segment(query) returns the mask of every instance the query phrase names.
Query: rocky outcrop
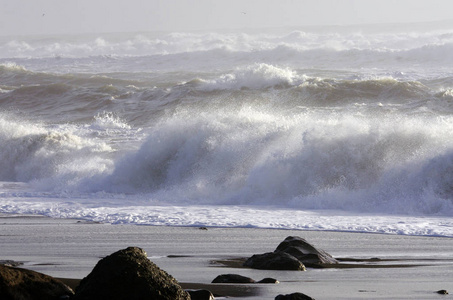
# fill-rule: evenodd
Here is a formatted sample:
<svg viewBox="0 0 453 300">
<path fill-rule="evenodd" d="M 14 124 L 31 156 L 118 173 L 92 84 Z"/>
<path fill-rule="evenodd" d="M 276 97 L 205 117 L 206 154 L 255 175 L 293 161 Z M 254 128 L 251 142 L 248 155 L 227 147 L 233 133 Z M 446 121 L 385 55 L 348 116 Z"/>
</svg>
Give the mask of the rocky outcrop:
<svg viewBox="0 0 453 300">
<path fill-rule="evenodd" d="M 291 255 L 283 252 L 269 252 L 267 253 L 254 255 L 248 259 L 244 262 L 244 266 L 256 269 L 271 270 L 286 270 L 305 271 L 305 266 L 298 259 Z"/>
<path fill-rule="evenodd" d="M 276 298 L 275 296 L 275 300 L 315 300 L 315 299 L 302 293 L 296 292 L 298 293 L 294 293 L 285 295 L 278 295 Z"/>
<path fill-rule="evenodd" d="M 300 237 L 289 236 L 278 245 L 275 251 L 262 254 L 254 255 L 245 261 L 244 266 L 257 269 L 276 270 L 294 270 L 305 271 L 305 266 L 310 267 L 322 267 L 323 265 L 336 264 L 339 262 L 329 254 L 323 250 L 315 248 L 304 239 Z"/>
<path fill-rule="evenodd" d="M 336 264 L 339 262 L 329 254 L 323 250 L 315 248 L 314 246 L 310 244 L 304 239 L 300 237 L 290 236 L 278 245 L 275 252 L 283 252 L 291 255 L 295 257 L 300 261 L 307 267 L 316 267 L 325 264 Z"/>
<path fill-rule="evenodd" d="M 48 300 L 67 299 L 75 293 L 67 286 L 61 282 L 47 275 L 34 271 L 2 265 L 0 265 L 0 299 L 4 300 L 15 299 L 29 300 L 48 299 Z"/>
<path fill-rule="evenodd" d="M 107 299 L 112 300 L 127 299 L 131 300 L 140 299 L 173 300 L 190 300 L 189 294 L 181 288 L 177 281 L 170 275 L 158 267 L 148 259 L 145 251 L 136 247 L 131 247 L 116 252 L 100 260 L 90 274 L 82 280 L 76 290 L 76 294 L 73 300 Z"/>
</svg>

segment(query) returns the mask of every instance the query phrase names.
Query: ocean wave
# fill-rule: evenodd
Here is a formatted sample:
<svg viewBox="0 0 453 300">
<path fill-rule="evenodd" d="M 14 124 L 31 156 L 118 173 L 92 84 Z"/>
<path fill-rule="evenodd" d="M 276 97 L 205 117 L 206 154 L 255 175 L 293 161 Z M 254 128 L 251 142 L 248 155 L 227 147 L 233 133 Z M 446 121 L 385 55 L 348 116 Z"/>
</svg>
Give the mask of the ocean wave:
<svg viewBox="0 0 453 300">
<path fill-rule="evenodd" d="M 113 151 L 108 145 L 100 141 L 96 141 L 76 134 L 74 129 L 70 130 L 62 128 L 47 128 L 43 125 L 31 123 L 2 114 L 0 118 L 0 155 L 3 159 L 0 163 L 0 181 L 35 182 L 45 189 L 53 189 L 59 186 L 69 186 L 75 183 L 82 177 L 86 177 L 103 171 L 110 166 L 111 162 L 106 155 Z"/>
<path fill-rule="evenodd" d="M 97 182 L 90 182 L 89 190 L 116 193 L 147 193 L 149 197 L 166 203 L 229 204 L 273 205 L 303 209 L 337 209 L 357 211 L 395 213 L 453 214 L 453 195 L 448 180 L 438 180 L 450 176 L 451 157 L 448 153 L 453 147 L 450 139 L 452 124 L 434 120 L 427 121 L 425 117 L 411 118 L 400 116 L 374 118 L 349 115 L 332 115 L 324 112 L 287 116 L 244 109 L 233 114 L 215 113 L 194 115 L 190 113 L 180 114 L 157 125 L 137 151 L 133 151 L 116 162 L 112 174 Z M 443 168 L 435 167 L 444 164 Z M 436 176 L 431 175 L 436 170 Z"/>
<path fill-rule="evenodd" d="M 94 112 L 108 107 L 111 101 L 112 96 L 109 94 L 92 91 L 77 89 L 73 86 L 62 83 L 52 83 L 48 84 L 41 84 L 17 87 L 6 94 L 0 94 L 0 106 L 9 111 L 18 111 L 32 119 L 38 118 L 43 119 L 51 119 L 58 122 L 83 120 L 92 117 Z M 72 115 L 68 121 L 68 114 Z"/>
<path fill-rule="evenodd" d="M 429 87 L 430 81 L 410 81 L 397 79 L 391 76 L 383 76 L 366 77 L 359 79 L 342 79 L 313 77 L 289 68 L 283 68 L 266 64 L 255 64 L 239 68 L 230 73 L 222 74 L 212 79 L 197 78 L 179 86 L 175 86 L 170 92 L 180 93 L 182 88 L 189 92 L 197 90 L 196 97 L 218 96 L 223 93 L 227 98 L 230 93 L 234 94 L 234 99 L 243 102 L 250 101 L 256 105 L 255 99 L 261 97 L 264 103 L 271 101 L 274 106 L 281 105 L 285 107 L 312 106 L 325 106 L 372 103 L 383 107 L 382 104 L 393 105 L 402 105 L 408 108 L 428 105 L 428 102 L 434 103 L 436 99 L 448 97 L 448 91 L 439 92 Z M 439 109 L 446 106 L 429 105 L 431 109 Z"/>
<path fill-rule="evenodd" d="M 453 121 L 450 116 L 410 115 L 393 112 L 389 114 L 363 114 L 348 110 L 342 112 L 320 108 L 288 112 L 248 106 L 199 111 L 192 106 L 181 106 L 171 114 L 167 114 L 147 129 L 137 130 L 112 112 L 100 113 L 93 118 L 90 125 L 48 125 L 26 121 L 16 117 L 0 116 L 0 154 L 3 159 L 0 166 L 0 181 L 29 182 L 36 190 L 47 191 L 55 195 L 62 193 L 69 197 L 73 195 L 105 193 L 115 198 L 125 194 L 154 200 L 166 205 L 271 205 L 283 208 L 308 209 L 335 209 L 373 213 L 447 215 L 453 215 L 453 189 L 450 182 L 453 154 Z"/>
<path fill-rule="evenodd" d="M 405 30 L 363 31 L 335 27 L 316 30 L 250 32 L 192 33 L 95 34 L 85 36 L 0 38 L 0 192 L 2 212 L 36 213 L 61 217 L 79 217 L 114 223 L 169 225 L 187 225 L 195 219 L 214 226 L 260 226 L 307 229 L 314 228 L 381 232 L 452 235 L 442 222 L 453 215 L 453 187 L 451 183 L 453 164 L 453 36 L 450 31 Z M 376 216 L 392 215 L 395 224 L 376 224 Z M 278 210 L 280 214 L 271 219 L 259 217 L 250 222 L 249 215 L 273 214 Z M 332 211 L 325 219 L 318 220 L 318 211 Z M 288 219 L 288 211 L 297 212 L 299 219 Z M 363 221 L 351 223 L 352 216 L 363 216 Z M 174 206 L 183 217 L 175 221 Z M 212 213 L 217 211 L 219 221 L 212 220 Z M 304 224 L 306 215 L 312 215 L 312 221 Z M 332 219 L 339 211 L 343 218 Z"/>
<path fill-rule="evenodd" d="M 0 64 L 0 72 L 14 71 L 17 72 L 24 72 L 28 71 L 24 67 L 13 62 L 8 62 Z"/>
<path fill-rule="evenodd" d="M 302 82 L 305 76 L 299 75 L 295 71 L 288 68 L 281 68 L 266 64 L 257 64 L 241 68 L 231 73 L 222 75 L 219 78 L 210 80 L 200 80 L 200 85 L 199 89 L 207 91 L 218 90 L 230 90 L 251 89 L 265 89 L 271 87 L 277 88 L 279 87 L 283 88 L 293 86 Z"/>
<path fill-rule="evenodd" d="M 81 73 L 76 72 L 64 73 L 45 71 L 34 71 L 27 68 L 23 65 L 12 62 L 7 62 L 3 63 L 0 63 L 0 79 L 2 84 L 16 86 L 25 85 L 23 86 L 54 83 L 59 84 L 57 83 L 71 84 L 81 86 L 104 85 L 118 85 L 122 86 L 133 85 L 140 85 L 140 81 L 127 79 L 116 78 L 108 76 L 108 74 L 85 73 L 81 72 Z"/>
<path fill-rule="evenodd" d="M 350 103 L 369 103 L 404 104 L 409 106 L 409 103 L 432 98 L 432 92 L 428 87 L 417 81 L 400 81 L 390 77 L 383 78 L 360 80 L 338 80 L 314 78 L 307 80 L 292 91 L 292 95 L 300 99 L 304 99 L 306 103 L 310 103 L 314 105 L 334 105 Z"/>
<path fill-rule="evenodd" d="M 251 105 L 262 108 L 283 111 L 314 107 L 350 109 L 353 105 L 361 113 L 377 112 L 382 113 L 402 109 L 410 113 L 450 113 L 452 109 L 450 88 L 453 77 L 418 80 L 408 80 L 398 74 L 382 76 L 352 76 L 326 77 L 310 76 L 303 70 L 275 65 L 258 63 L 242 66 L 228 72 L 212 73 L 193 73 L 189 72 L 180 74 L 181 82 L 172 73 L 160 75 L 159 81 L 152 79 L 138 80 L 114 78 L 115 74 L 56 74 L 44 72 L 31 72 L 19 65 L 13 65 L 0 75 L 6 85 L 1 87 L 0 100 L 0 107 L 9 111 L 17 110 L 30 117 L 38 116 L 60 122 L 85 122 L 104 111 L 113 112 L 127 123 L 138 127 L 147 126 L 156 122 L 164 115 L 173 113 L 183 107 L 193 106 L 201 110 L 210 109 L 230 109 L 234 107 Z"/>
</svg>

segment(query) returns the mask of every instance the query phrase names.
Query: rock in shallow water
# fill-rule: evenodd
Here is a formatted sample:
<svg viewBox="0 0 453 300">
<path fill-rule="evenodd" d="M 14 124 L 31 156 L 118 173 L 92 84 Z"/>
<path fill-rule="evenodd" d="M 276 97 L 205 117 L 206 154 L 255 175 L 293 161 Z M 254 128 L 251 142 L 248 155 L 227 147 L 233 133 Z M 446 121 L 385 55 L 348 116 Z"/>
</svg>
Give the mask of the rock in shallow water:
<svg viewBox="0 0 453 300">
<path fill-rule="evenodd" d="M 323 265 L 336 264 L 339 262 L 325 251 L 316 248 L 310 244 L 305 239 L 298 237 L 290 236 L 280 243 L 274 252 L 270 252 L 262 254 L 254 255 L 248 259 L 244 264 L 244 266 L 257 269 L 276 270 L 296 270 L 305 271 L 305 266 L 312 267 L 322 267 Z"/>
<path fill-rule="evenodd" d="M 263 278 L 263 279 L 255 283 L 273 284 L 278 284 L 279 282 L 279 281 L 273 278 Z"/>
<path fill-rule="evenodd" d="M 273 278 L 265 278 L 259 281 L 255 281 L 254 279 L 240 275 L 236 274 L 223 274 L 218 276 L 211 282 L 214 283 L 234 283 L 245 284 L 258 283 L 275 284 L 279 283 L 279 281 Z"/>
<path fill-rule="evenodd" d="M 289 236 L 282 242 L 276 248 L 275 252 L 282 252 L 287 253 L 295 257 L 300 261 L 307 267 L 316 267 L 323 264 L 336 264 L 339 262 L 329 254 L 322 249 L 318 249 L 309 243 L 304 239 L 300 237 L 294 236 Z"/>
<path fill-rule="evenodd" d="M 126 299 L 131 300 L 147 299 L 166 300 L 190 300 L 189 294 L 183 290 L 174 278 L 158 267 L 148 259 L 145 251 L 136 247 L 131 247 L 116 252 L 100 260 L 90 274 L 82 280 L 76 290 L 75 300 L 105 299 L 114 300 Z"/>
<path fill-rule="evenodd" d="M 211 282 L 214 283 L 256 283 L 254 282 L 256 281 L 251 278 L 236 274 L 223 274 L 218 276 Z"/>
<path fill-rule="evenodd" d="M 34 300 L 43 299 L 54 300 L 68 298 L 75 293 L 66 285 L 50 276 L 30 270 L 0 265 L 0 299 L 11 299 Z"/>
<path fill-rule="evenodd" d="M 315 299 L 304 294 L 297 292 L 299 293 L 295 293 L 284 295 L 278 295 L 276 298 L 275 296 L 275 300 L 315 300 Z"/>
<path fill-rule="evenodd" d="M 267 253 L 254 255 L 245 261 L 244 266 L 256 269 L 269 270 L 288 270 L 305 271 L 305 267 L 298 259 L 291 255 L 283 252 L 269 252 Z"/>
</svg>

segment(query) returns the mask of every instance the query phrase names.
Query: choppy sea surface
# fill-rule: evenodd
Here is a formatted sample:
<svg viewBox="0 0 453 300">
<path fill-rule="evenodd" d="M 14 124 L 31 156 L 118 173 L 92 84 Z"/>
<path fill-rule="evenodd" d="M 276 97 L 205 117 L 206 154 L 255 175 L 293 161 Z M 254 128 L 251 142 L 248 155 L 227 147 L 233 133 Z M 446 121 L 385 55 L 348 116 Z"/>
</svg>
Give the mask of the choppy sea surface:
<svg viewBox="0 0 453 300">
<path fill-rule="evenodd" d="M 100 222 L 157 225 L 250 227 L 351 231 L 423 235 L 453 236 L 453 24 L 445 23 L 438 26 L 413 26 L 315 27 L 254 31 L 182 32 L 0 37 L 0 213 L 19 213 L 81 218 Z"/>
</svg>

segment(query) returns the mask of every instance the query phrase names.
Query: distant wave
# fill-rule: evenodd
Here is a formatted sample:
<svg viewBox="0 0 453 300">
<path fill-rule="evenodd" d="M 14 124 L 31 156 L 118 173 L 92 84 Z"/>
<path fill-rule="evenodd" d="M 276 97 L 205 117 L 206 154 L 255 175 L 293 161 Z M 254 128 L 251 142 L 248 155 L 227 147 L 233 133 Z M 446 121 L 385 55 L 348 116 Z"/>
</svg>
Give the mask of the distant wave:
<svg viewBox="0 0 453 300">
<path fill-rule="evenodd" d="M 193 80 L 187 84 L 195 84 L 197 89 L 204 91 L 249 89 L 256 90 L 272 88 L 279 89 L 292 89 L 294 93 L 305 92 L 309 94 L 303 98 L 311 98 L 315 100 L 323 100 L 327 98 L 336 98 L 338 103 L 345 99 L 355 100 L 358 99 L 402 99 L 424 97 L 428 97 L 430 89 L 422 83 L 415 81 L 400 81 L 391 77 L 355 79 L 342 79 L 311 77 L 304 74 L 299 74 L 294 70 L 287 68 L 282 68 L 266 64 L 256 64 L 237 69 L 230 73 L 221 75 L 217 78 L 208 80 L 202 79 Z"/>
<path fill-rule="evenodd" d="M 247 89 L 263 89 L 271 87 L 279 87 L 283 88 L 296 85 L 302 82 L 305 76 L 299 75 L 294 71 L 288 68 L 281 68 L 266 64 L 255 64 L 257 65 L 248 66 L 244 68 L 241 68 L 232 73 L 222 75 L 218 78 L 209 80 L 200 79 L 200 89 L 209 91 L 210 90 L 238 90 L 246 88 Z"/>
<path fill-rule="evenodd" d="M 47 39 L 13 40 L 5 40 L 0 46 L 0 63 L 13 59 L 25 64 L 33 70 L 38 66 L 49 66 L 53 72 L 63 72 L 67 69 L 89 72 L 94 64 L 112 72 L 123 72 L 129 70 L 148 72 L 152 70 L 211 70 L 219 67 L 238 66 L 254 63 L 290 66 L 294 68 L 379 68 L 396 67 L 407 70 L 422 68 L 428 68 L 434 72 L 440 68 L 451 67 L 453 63 L 453 39 L 449 31 L 441 31 L 421 33 L 390 33 L 362 34 L 358 32 L 342 33 L 319 33 L 295 31 L 285 34 L 203 33 L 175 33 L 160 35 L 153 34 L 125 35 L 120 37 L 107 35 L 103 36 L 56 37 Z M 48 64 L 39 64 L 40 60 L 48 61 Z"/>
<path fill-rule="evenodd" d="M 416 49 L 428 46 L 439 46 L 451 44 L 453 40 L 450 30 L 419 33 L 413 32 L 406 32 L 363 34 L 359 31 L 343 32 L 327 32 L 329 33 L 296 31 L 285 33 L 267 33 L 249 34 L 241 32 L 219 33 L 215 32 L 207 33 L 187 33 L 179 32 L 164 34 L 149 33 L 95 36 L 90 35 L 82 36 L 61 37 L 57 36 L 44 39 L 37 38 L 9 39 L 4 39 L 0 45 L 0 52 L 3 57 L 51 57 L 64 56 L 73 57 L 107 55 L 157 55 L 183 53 L 224 49 L 235 52 L 241 51 L 250 52 L 274 49 L 280 46 L 288 47 L 302 51 L 318 49 L 333 49 L 340 51 L 351 49 L 364 50 L 390 51 Z"/>
</svg>

